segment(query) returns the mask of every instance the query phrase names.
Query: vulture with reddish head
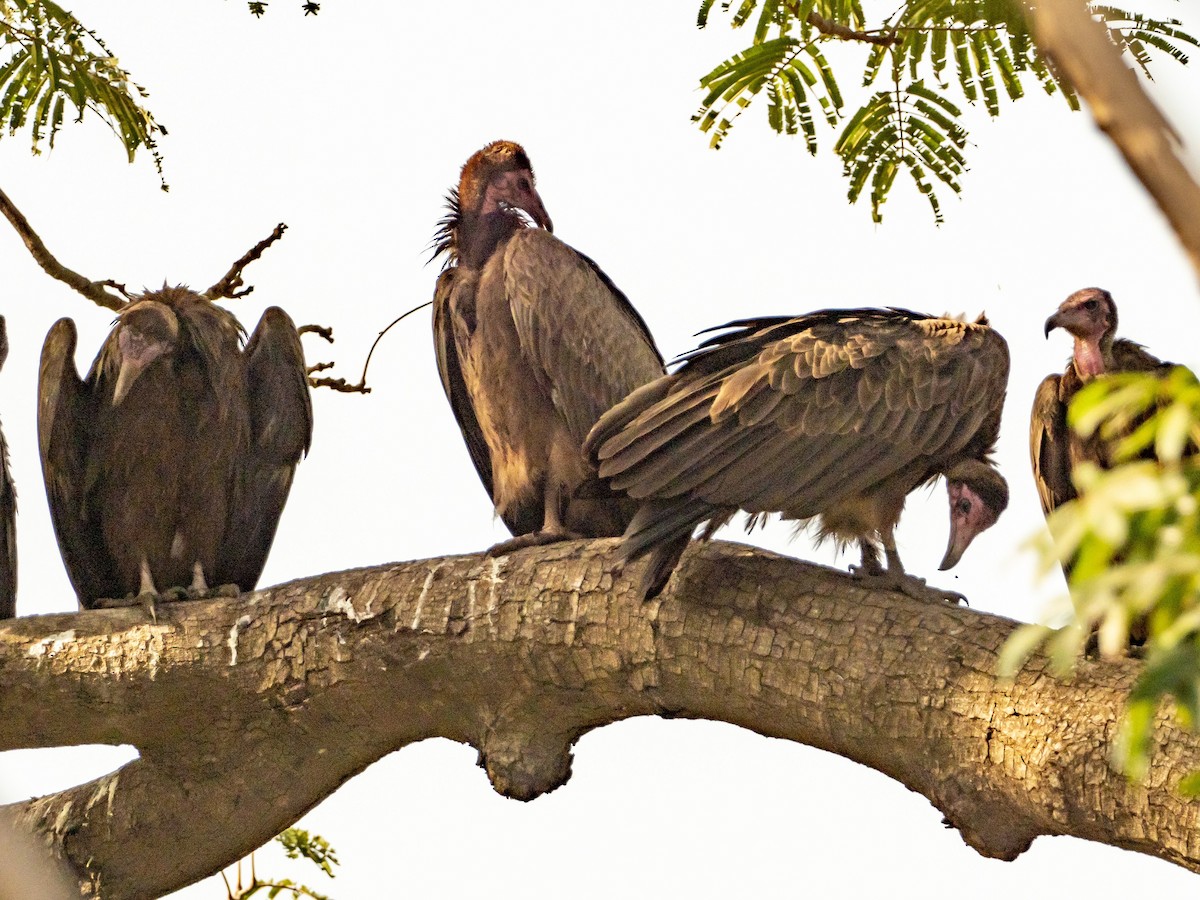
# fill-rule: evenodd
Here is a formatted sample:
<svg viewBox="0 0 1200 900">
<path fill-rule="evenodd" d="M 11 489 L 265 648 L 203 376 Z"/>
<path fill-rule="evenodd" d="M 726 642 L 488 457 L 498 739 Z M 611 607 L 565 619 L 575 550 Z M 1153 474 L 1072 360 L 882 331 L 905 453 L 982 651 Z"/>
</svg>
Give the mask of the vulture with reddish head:
<svg viewBox="0 0 1200 900">
<path fill-rule="evenodd" d="M 15 602 L 17 573 L 16 516 L 16 495 L 9 465 L 8 451 L 2 430 L 0 430 L 0 618 L 9 618 L 15 616 Z M 0 368 L 4 366 L 9 350 L 5 318 L 0 314 Z"/>
<path fill-rule="evenodd" d="M 892 535 L 909 492 L 941 475 L 947 480 L 950 505 L 950 540 L 940 568 L 951 568 L 977 534 L 992 525 L 1008 503 L 1008 486 L 989 459 L 998 435 L 1009 369 L 1007 342 L 981 319 L 976 324 L 893 309 L 826 310 L 799 317 L 758 318 L 733 322 L 682 360 L 681 368 L 637 390 L 599 419 L 584 445 L 608 486 L 643 503 L 623 536 L 622 560 L 651 555 L 641 586 L 648 598 L 662 591 L 697 525 L 706 521 L 705 539 L 740 508 L 755 515 L 777 512 L 793 520 L 817 519 L 819 537 L 859 543 L 863 557 L 857 574 L 916 597 L 960 598 L 956 593 L 933 591 L 903 570 Z"/>
<path fill-rule="evenodd" d="M 232 314 L 185 287 L 148 292 L 122 310 L 85 380 L 75 372 L 76 329 L 71 319 L 58 320 L 47 335 L 40 363 L 38 425 L 40 454 L 52 518 L 65 566 L 82 605 L 87 609 L 131 594 L 152 600 L 161 592 L 176 588 L 193 596 L 230 583 L 245 591 L 253 589 L 264 566 L 297 464 L 310 444 L 312 416 L 302 349 L 292 320 L 277 307 L 267 309 L 243 350 L 241 327 Z"/>
<path fill-rule="evenodd" d="M 1046 514 L 1077 496 L 1071 475 L 1075 466 L 1086 461 L 1108 468 L 1112 460 L 1112 446 L 1096 437 L 1083 438 L 1067 425 L 1067 410 L 1072 399 L 1085 384 L 1102 375 L 1119 372 L 1168 372 L 1175 365 L 1161 361 L 1135 342 L 1115 338 L 1117 323 L 1116 305 L 1109 291 L 1094 287 L 1080 290 L 1070 295 L 1045 322 L 1045 335 L 1060 327 L 1074 337 L 1074 353 L 1063 374 L 1050 374 L 1039 385 L 1032 408 L 1030 430 L 1031 463 L 1043 510 Z"/>
<path fill-rule="evenodd" d="M 435 254 L 448 256 L 435 290 L 433 321 L 436 354 L 442 383 L 476 470 L 498 514 L 515 538 L 492 547 L 493 553 L 575 537 L 617 536 L 624 531 L 637 505 L 602 489 L 581 450 L 582 441 L 601 414 L 634 389 L 663 374 L 663 361 L 643 320 L 627 299 L 593 261 L 557 239 L 535 184 L 529 157 L 517 143 L 496 140 L 473 155 L 463 167 L 458 188 L 449 195 L 449 211 L 435 239 Z"/>
</svg>

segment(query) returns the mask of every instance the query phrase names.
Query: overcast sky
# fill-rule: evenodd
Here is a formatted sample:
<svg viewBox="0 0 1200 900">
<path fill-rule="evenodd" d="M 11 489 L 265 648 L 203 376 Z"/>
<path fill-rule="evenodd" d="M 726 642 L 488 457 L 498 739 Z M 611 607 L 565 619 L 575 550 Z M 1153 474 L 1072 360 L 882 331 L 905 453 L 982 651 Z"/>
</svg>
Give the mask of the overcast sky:
<svg viewBox="0 0 1200 900">
<path fill-rule="evenodd" d="M 397 314 L 430 298 L 436 274 L 426 248 L 463 161 L 487 141 L 505 137 L 525 144 L 558 236 L 593 257 L 636 304 L 669 358 L 694 346 L 694 332 L 742 316 L 872 304 L 988 315 L 1013 349 L 1013 369 L 998 458 L 1013 490 L 1011 507 L 950 574 L 935 572 L 948 534 L 944 487 L 912 496 L 897 538 L 908 569 L 968 595 L 975 609 L 1031 620 L 1064 585 L 1057 576 L 1037 585 L 1026 540 L 1043 526 L 1028 466 L 1027 418 L 1035 384 L 1069 354 L 1065 336 L 1042 337 L 1042 321 L 1069 292 L 1091 284 L 1109 288 L 1120 305 L 1122 331 L 1165 358 L 1197 365 L 1198 284 L 1172 234 L 1089 118 L 1036 91 L 994 122 L 975 116 L 963 200 L 943 197 L 946 224 L 935 229 L 925 204 L 902 182 L 874 227 L 866 205 L 850 207 L 828 129 L 818 159 L 767 129 L 764 108 L 751 107 L 718 153 L 689 121 L 699 102 L 698 77 L 750 39 L 719 20 L 704 33 L 694 29 L 697 0 L 672 3 L 457 2 L 416 4 L 328 0 L 315 20 L 281 0 L 259 21 L 238 2 L 133 0 L 75 5 L 151 95 L 149 105 L 171 133 L 162 143 L 171 190 L 162 194 L 148 158 L 128 166 L 118 144 L 98 122 L 66 128 L 53 151 L 33 159 L 24 135 L 0 140 L 0 183 L 64 263 L 94 279 L 112 278 L 134 287 L 183 282 L 203 291 L 280 220 L 291 229 L 247 274 L 256 293 L 229 305 L 250 329 L 267 304 L 336 329 L 333 349 L 306 338 L 310 361 L 337 358 L 339 373 L 354 381 L 371 340 Z M 340 899 L 391 896 L 467 897 L 495 891 L 537 897 L 678 896 L 957 897 L 973 893 L 1101 897 L 1197 890 L 1195 877 L 1162 861 L 1077 840 L 1042 838 L 1014 864 L 981 859 L 923 798 L 879 774 L 827 754 L 718 723 L 640 719 L 603 728 L 578 742 L 571 782 L 528 805 L 492 793 L 471 748 L 436 739 L 391 755 L 351 781 L 298 824 L 329 837 L 344 862 L 337 881 L 310 883 Z M 369 397 L 316 393 L 314 448 L 300 470 L 262 584 L 362 565 L 478 551 L 505 536 L 476 477 L 438 382 L 426 313 L 393 329 L 374 356 Z M 44 275 L 12 232 L 0 232 L 11 355 L 0 377 L 0 410 L 19 487 L 20 614 L 75 609 L 50 526 L 35 445 L 36 371 L 41 342 L 54 319 L 70 314 L 80 326 L 80 369 L 88 367 L 113 317 Z M 5 754 L 0 800 L 22 799 L 107 772 L 126 750 Z M 1192 147 L 1200 143 L 1196 71 L 1161 64 L 1155 92 Z M 754 536 L 769 547 L 842 566 L 848 563 L 777 526 Z M 209 881 L 177 896 L 219 898 L 224 888 Z M 259 868 L 307 878 L 305 870 L 265 862 Z"/>
</svg>

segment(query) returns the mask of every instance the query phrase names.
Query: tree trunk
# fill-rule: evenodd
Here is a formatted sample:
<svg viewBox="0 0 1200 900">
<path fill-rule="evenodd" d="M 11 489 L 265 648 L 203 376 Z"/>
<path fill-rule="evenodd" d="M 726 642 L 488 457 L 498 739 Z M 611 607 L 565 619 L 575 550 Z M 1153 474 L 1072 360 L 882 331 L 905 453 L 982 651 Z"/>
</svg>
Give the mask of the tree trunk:
<svg viewBox="0 0 1200 900">
<path fill-rule="evenodd" d="M 567 781 L 572 743 L 590 729 L 631 716 L 650 714 L 715 719 L 826 749 L 876 768 L 926 796 L 982 855 L 1013 860 L 1040 834 L 1070 834 L 1152 854 L 1200 872 L 1199 809 L 1174 790 L 1181 776 L 1200 766 L 1200 740 L 1160 714 L 1152 772 L 1144 785 L 1130 785 L 1106 762 L 1124 700 L 1140 668 L 1139 663 L 1083 661 L 1071 682 L 1052 677 L 1039 656 L 1012 683 L 995 678 L 996 654 L 1016 623 L 979 612 L 870 591 L 843 573 L 736 545 L 715 543 L 694 548 L 660 600 L 643 604 L 612 561 L 613 540 L 567 543 L 499 558 L 451 557 L 315 576 L 236 599 L 163 604 L 154 624 L 140 608 L 21 618 L 0 627 L 0 749 L 126 741 L 142 754 L 115 774 L 14 808 L 69 861 L 92 894 L 113 898 L 155 897 L 215 872 L 265 842 L 370 763 L 408 743 L 439 735 L 472 744 L 498 792 L 529 800 Z"/>
</svg>

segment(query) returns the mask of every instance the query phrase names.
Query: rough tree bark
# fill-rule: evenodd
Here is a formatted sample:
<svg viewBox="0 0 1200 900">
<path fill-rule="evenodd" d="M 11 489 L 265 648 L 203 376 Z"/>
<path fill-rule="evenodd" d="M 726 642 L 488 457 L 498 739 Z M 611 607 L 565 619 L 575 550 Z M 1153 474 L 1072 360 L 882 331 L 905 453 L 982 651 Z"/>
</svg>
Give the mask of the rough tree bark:
<svg viewBox="0 0 1200 900">
<path fill-rule="evenodd" d="M 1016 623 L 977 612 L 868 591 L 846 574 L 729 543 L 695 548 L 660 602 L 639 603 L 629 579 L 613 572 L 612 541 L 570 543 L 500 558 L 450 557 L 316 576 L 239 598 L 167 605 L 153 624 L 139 608 L 15 619 L 0 627 L 0 749 L 100 742 L 131 742 L 142 756 L 110 776 L 16 808 L 73 865 L 88 893 L 113 898 L 154 897 L 208 875 L 269 839 L 353 775 L 395 748 L 438 735 L 472 744 L 497 791 L 526 800 L 556 788 L 569 777 L 572 743 L 593 727 L 644 714 L 709 718 L 820 747 L 872 766 L 928 797 L 978 852 L 1012 860 L 1040 834 L 1070 834 L 1145 852 L 1200 872 L 1200 804 L 1184 802 L 1174 789 L 1180 777 L 1200 765 L 1200 739 L 1159 717 L 1153 773 L 1144 785 L 1130 785 L 1106 763 L 1122 705 L 1140 664 L 1084 661 L 1070 683 L 1051 676 L 1039 657 L 1012 683 L 994 677 L 997 652 Z"/>
</svg>

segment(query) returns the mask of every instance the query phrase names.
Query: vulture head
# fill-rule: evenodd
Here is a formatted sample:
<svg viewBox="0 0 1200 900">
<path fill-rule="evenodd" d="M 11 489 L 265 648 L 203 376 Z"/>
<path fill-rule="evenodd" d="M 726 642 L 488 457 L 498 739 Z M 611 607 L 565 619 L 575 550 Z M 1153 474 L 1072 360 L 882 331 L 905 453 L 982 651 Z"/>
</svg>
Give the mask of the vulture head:
<svg viewBox="0 0 1200 900">
<path fill-rule="evenodd" d="M 445 251 L 451 263 L 457 261 L 469 266 L 481 266 L 501 241 L 514 230 L 531 225 L 553 231 L 553 224 L 535 187 L 535 178 L 529 158 L 523 148 L 515 142 L 501 140 L 492 142 L 472 155 L 463 166 L 458 186 L 448 197 L 449 212 L 442 222 L 434 241 L 435 256 Z"/>
<path fill-rule="evenodd" d="M 1008 505 L 1009 493 L 1006 481 L 991 465 L 978 459 L 969 458 L 956 463 L 945 473 L 950 507 L 950 538 L 945 554 L 939 566 L 942 571 L 953 568 L 976 536 L 993 525 Z"/>
<path fill-rule="evenodd" d="M 170 307 L 155 301 L 141 301 L 131 305 L 121 312 L 115 329 L 117 353 L 112 361 L 116 368 L 112 402 L 113 407 L 120 405 L 143 371 L 158 358 L 175 351 L 179 337 L 179 322 L 175 313 Z"/>
<path fill-rule="evenodd" d="M 1080 376 L 1086 379 L 1097 376 L 1111 369 L 1111 350 L 1117 326 L 1117 310 L 1111 294 L 1103 289 L 1092 287 L 1076 291 L 1063 301 L 1056 312 L 1046 320 L 1044 329 L 1047 337 L 1054 328 L 1063 328 L 1075 338 L 1075 363 Z"/>
</svg>

